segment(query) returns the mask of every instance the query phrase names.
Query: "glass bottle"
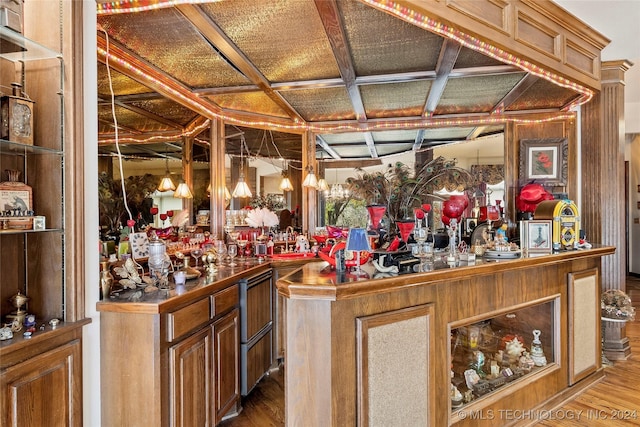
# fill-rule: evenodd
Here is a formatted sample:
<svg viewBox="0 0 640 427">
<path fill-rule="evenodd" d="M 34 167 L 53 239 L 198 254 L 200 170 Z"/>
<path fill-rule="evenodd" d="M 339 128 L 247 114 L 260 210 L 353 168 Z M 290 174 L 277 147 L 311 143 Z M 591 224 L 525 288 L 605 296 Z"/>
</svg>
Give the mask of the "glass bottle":
<svg viewBox="0 0 640 427">
<path fill-rule="evenodd" d="M 110 272 L 109 263 L 108 261 L 102 261 L 101 264 L 100 290 L 101 294 L 99 299 L 105 300 L 109 298 L 113 284 L 114 278 Z"/>
</svg>

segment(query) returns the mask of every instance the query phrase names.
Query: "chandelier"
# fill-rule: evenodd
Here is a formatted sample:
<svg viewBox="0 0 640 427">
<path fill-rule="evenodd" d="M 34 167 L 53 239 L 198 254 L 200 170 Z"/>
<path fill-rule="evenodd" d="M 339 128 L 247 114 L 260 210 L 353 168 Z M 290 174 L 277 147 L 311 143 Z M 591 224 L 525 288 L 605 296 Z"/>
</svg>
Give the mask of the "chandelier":
<svg viewBox="0 0 640 427">
<path fill-rule="evenodd" d="M 330 200 L 341 200 L 349 198 L 349 191 L 342 186 L 342 185 L 338 183 L 336 184 L 332 184 L 330 190 L 326 193 L 326 197 Z"/>
</svg>

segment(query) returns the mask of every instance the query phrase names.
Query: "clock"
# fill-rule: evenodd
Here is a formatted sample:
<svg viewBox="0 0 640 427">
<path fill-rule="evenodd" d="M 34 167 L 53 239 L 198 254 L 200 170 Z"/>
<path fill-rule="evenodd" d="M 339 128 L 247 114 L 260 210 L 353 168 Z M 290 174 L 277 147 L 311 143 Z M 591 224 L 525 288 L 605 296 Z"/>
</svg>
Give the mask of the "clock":
<svg viewBox="0 0 640 427">
<path fill-rule="evenodd" d="M 129 236 L 129 241 L 131 249 L 132 258 L 135 259 L 145 258 L 149 257 L 149 240 L 147 234 L 144 232 L 140 232 L 136 233 L 131 233 Z"/>
</svg>

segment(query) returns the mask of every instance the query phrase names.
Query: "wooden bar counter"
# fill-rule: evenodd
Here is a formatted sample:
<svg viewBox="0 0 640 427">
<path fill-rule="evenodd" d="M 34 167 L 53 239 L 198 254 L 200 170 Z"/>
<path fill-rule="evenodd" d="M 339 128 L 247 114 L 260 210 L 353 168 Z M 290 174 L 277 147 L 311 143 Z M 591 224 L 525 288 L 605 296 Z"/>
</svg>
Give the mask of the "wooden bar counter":
<svg viewBox="0 0 640 427">
<path fill-rule="evenodd" d="M 494 261 L 478 259 L 473 265 L 450 266 L 437 260 L 432 271 L 382 277 L 367 265 L 367 277 L 336 273 L 325 262 L 308 264 L 277 281 L 278 294 L 286 301 L 285 409 L 287 426 L 438 426 L 455 425 L 483 426 L 531 424 L 548 415 L 547 411 L 602 378 L 600 332 L 600 257 L 614 253 L 615 247 L 595 247 L 588 250 L 577 250 L 530 258 Z M 508 358 L 518 341 L 510 342 L 519 335 L 528 353 L 543 352 L 542 357 Z M 539 330 L 541 344 L 532 349 L 533 330 Z M 463 401 L 451 397 L 453 385 L 459 390 Z"/>
</svg>

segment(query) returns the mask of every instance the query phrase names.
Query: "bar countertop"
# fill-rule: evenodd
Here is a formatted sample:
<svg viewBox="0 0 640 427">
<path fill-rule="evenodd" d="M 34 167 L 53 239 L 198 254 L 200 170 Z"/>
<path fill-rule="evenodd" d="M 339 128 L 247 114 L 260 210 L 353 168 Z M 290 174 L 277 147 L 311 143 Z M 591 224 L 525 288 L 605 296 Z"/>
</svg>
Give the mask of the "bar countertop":
<svg viewBox="0 0 640 427">
<path fill-rule="evenodd" d="M 155 314 L 167 312 L 191 302 L 204 296 L 223 289 L 236 283 L 243 278 L 258 274 L 270 268 L 278 268 L 282 266 L 301 265 L 317 262 L 319 258 L 310 257 L 283 259 L 266 259 L 261 261 L 255 258 L 249 258 L 242 260 L 236 259 L 238 265 L 234 267 L 224 266 L 219 268 L 212 278 L 208 278 L 204 273 L 197 279 L 187 280 L 184 286 L 177 286 L 172 282 L 170 289 L 146 292 L 141 288 L 130 290 L 123 290 L 113 293 L 110 299 L 97 302 L 97 310 L 103 312 L 125 312 Z M 114 284 L 118 281 L 114 274 Z"/>
<path fill-rule="evenodd" d="M 278 293 L 286 298 L 295 299 L 339 300 L 359 297 L 364 295 L 385 292 L 408 286 L 422 285 L 426 283 L 437 283 L 448 280 L 470 276 L 488 275 L 516 268 L 526 268 L 560 263 L 565 261 L 588 257 L 598 257 L 615 253 L 615 247 L 596 245 L 589 249 L 585 249 L 566 251 L 540 256 L 498 260 L 479 257 L 473 262 L 459 261 L 451 265 L 446 262 L 446 253 L 435 253 L 432 271 L 395 273 L 380 273 L 369 263 L 362 266 L 363 275 L 358 276 L 349 272 L 336 272 L 328 262 L 309 263 L 277 281 Z"/>
</svg>

